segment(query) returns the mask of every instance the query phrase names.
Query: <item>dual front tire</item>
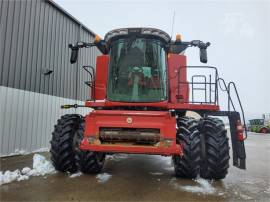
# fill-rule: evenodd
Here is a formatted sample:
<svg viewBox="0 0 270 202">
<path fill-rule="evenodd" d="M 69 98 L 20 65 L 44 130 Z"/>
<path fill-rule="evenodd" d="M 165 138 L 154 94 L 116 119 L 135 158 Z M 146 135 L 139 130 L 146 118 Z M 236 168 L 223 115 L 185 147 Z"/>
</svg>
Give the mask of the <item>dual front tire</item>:
<svg viewBox="0 0 270 202">
<path fill-rule="evenodd" d="M 105 154 L 98 152 L 86 151 L 80 150 L 79 145 L 83 137 L 84 125 L 84 119 L 82 116 L 75 114 L 69 114 L 63 116 L 58 120 L 56 125 L 52 134 L 51 147 L 50 151 L 51 153 L 51 159 L 54 166 L 56 170 L 64 172 L 68 172 L 73 173 L 79 170 L 84 173 L 90 174 L 91 173 L 97 173 L 101 171 L 103 167 L 105 159 Z"/>
<path fill-rule="evenodd" d="M 176 176 L 184 178 L 194 178 L 198 175 L 199 175 L 200 170 L 201 156 L 200 158 L 201 152 L 201 147 L 200 134 L 198 130 L 198 123 L 195 119 L 187 117 L 182 117 L 177 120 L 177 126 L 178 126 L 176 139 L 177 143 L 182 145 L 183 151 L 183 156 L 173 156 L 173 160 L 175 169 L 175 172 Z"/>
<path fill-rule="evenodd" d="M 229 145 L 227 136 L 227 132 L 223 123 L 220 119 L 211 117 L 207 117 L 200 120 L 196 120 L 190 117 L 182 117 L 177 119 L 177 143 L 182 145 L 183 149 L 183 156 L 174 156 L 173 160 L 175 168 L 175 173 L 177 177 L 188 178 L 195 178 L 198 176 L 208 179 L 224 179 L 228 171 L 229 165 Z"/>
</svg>

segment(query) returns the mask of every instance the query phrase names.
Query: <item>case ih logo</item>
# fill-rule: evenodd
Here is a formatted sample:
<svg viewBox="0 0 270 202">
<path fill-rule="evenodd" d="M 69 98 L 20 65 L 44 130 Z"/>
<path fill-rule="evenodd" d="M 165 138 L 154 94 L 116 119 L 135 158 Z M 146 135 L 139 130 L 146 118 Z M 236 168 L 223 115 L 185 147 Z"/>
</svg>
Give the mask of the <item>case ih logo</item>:
<svg viewBox="0 0 270 202">
<path fill-rule="evenodd" d="M 130 124 L 134 121 L 133 120 L 131 117 L 128 117 L 126 120 L 127 123 Z"/>
</svg>

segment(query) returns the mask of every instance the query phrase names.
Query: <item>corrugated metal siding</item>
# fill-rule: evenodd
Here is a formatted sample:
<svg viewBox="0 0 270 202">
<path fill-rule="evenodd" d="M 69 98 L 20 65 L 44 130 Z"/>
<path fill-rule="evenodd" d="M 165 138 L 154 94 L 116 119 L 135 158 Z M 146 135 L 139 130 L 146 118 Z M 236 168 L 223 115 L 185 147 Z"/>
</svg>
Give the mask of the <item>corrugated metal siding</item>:
<svg viewBox="0 0 270 202">
<path fill-rule="evenodd" d="M 91 111 L 87 108 L 83 108 L 63 110 L 59 107 L 64 104 L 75 104 L 73 103 L 83 104 L 83 102 L 44 94 L 27 91 L 11 88 L 0 86 L 0 138 L 1 136 L 0 143 L 1 151 L 0 156 L 7 155 L 16 151 L 14 150 L 23 150 L 29 152 L 31 152 L 44 147 L 49 147 L 49 142 L 51 138 L 51 134 L 57 121 L 62 115 L 75 113 L 84 115 Z"/>
<path fill-rule="evenodd" d="M 83 83 L 82 79 L 86 79 L 87 76 L 80 67 L 82 64 L 95 66 L 95 56 L 101 53 L 95 48 L 80 51 L 80 59 L 78 64 L 72 65 L 69 63 L 70 51 L 68 48 L 68 43 L 74 43 L 80 40 L 90 41 L 93 40 L 93 34 L 79 24 L 65 13 L 56 8 L 54 4 L 44 0 L 1 1 L 1 38 L 0 61 L 0 85 L 25 90 L 67 98 L 85 100 L 89 95 L 89 89 Z M 45 69 L 50 69 L 54 71 L 49 75 L 43 75 Z"/>
<path fill-rule="evenodd" d="M 0 155 L 7 155 L 15 152 L 16 149 L 31 152 L 44 147 L 48 147 L 54 125 L 61 115 L 68 113 L 86 114 L 90 109 L 77 109 L 61 110 L 60 106 L 64 104 L 84 104 L 80 100 L 88 99 L 89 95 L 89 88 L 83 83 L 90 78 L 81 67 L 84 65 L 90 65 L 95 66 L 96 56 L 100 54 L 98 50 L 94 48 L 80 50 L 79 63 L 71 65 L 69 62 L 70 52 L 68 48 L 68 43 L 74 43 L 78 41 L 89 41 L 93 40 L 93 32 L 84 26 L 54 3 L 50 0 L 18 0 L 14 1 L 0 0 L 0 113 Z M 42 73 L 45 68 L 54 70 L 52 74 L 46 76 Z"/>
</svg>

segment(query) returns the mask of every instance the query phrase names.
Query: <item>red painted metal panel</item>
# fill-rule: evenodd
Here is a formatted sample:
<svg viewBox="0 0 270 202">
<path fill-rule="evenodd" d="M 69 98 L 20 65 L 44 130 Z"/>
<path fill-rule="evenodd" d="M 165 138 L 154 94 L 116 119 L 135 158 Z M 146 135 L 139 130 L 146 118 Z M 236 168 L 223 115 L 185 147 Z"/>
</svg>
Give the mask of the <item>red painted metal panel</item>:
<svg viewBox="0 0 270 202">
<path fill-rule="evenodd" d="M 142 103 L 122 102 L 117 102 L 105 100 L 96 100 L 94 101 L 87 101 L 85 102 L 85 106 L 90 107 L 103 107 L 122 106 L 145 106 L 154 107 L 158 107 L 166 109 L 167 107 L 168 102 L 167 101 L 157 102 Z"/>
<path fill-rule="evenodd" d="M 192 111 L 192 110 L 196 111 L 197 110 L 204 110 L 215 111 L 219 111 L 220 109 L 221 108 L 217 105 L 203 104 L 194 104 L 184 103 L 180 103 L 172 104 L 174 103 L 169 103 L 168 105 L 168 109 L 183 109 Z"/>
<path fill-rule="evenodd" d="M 126 103 L 116 102 L 112 102 L 105 100 L 93 102 L 95 101 L 87 101 L 85 104 L 85 106 L 90 107 L 96 107 L 115 106 L 147 106 L 158 107 L 166 109 L 174 109 L 193 110 L 202 110 L 219 111 L 220 109 L 221 108 L 217 105 L 201 104 L 177 103 L 169 103 L 165 102 L 153 103 Z"/>
<path fill-rule="evenodd" d="M 189 89 L 188 84 L 179 84 L 179 80 L 181 82 L 187 82 L 187 77 L 186 60 L 186 56 L 184 55 L 170 54 L 168 57 L 168 70 L 169 74 L 170 94 L 170 103 L 177 103 L 177 96 L 179 96 L 179 103 L 188 102 L 189 98 Z M 178 76 L 178 72 L 179 74 L 179 79 Z M 180 69 L 178 68 L 181 67 Z"/>
<path fill-rule="evenodd" d="M 80 148 L 84 150 L 96 151 L 105 152 L 121 153 L 140 154 L 145 154 L 162 155 L 166 156 L 177 155 L 182 155 L 183 152 L 182 149 L 181 145 L 178 145 L 176 144 L 171 147 L 167 148 L 163 147 L 145 146 L 132 146 L 116 145 L 118 146 L 112 145 L 98 145 L 94 144 L 90 145 L 85 137 L 82 142 Z"/>
<path fill-rule="evenodd" d="M 134 153 L 139 153 L 160 154 L 162 155 L 181 154 L 181 146 L 176 144 L 176 121 L 175 117 L 172 117 L 168 111 L 132 111 L 110 110 L 96 110 L 91 113 L 85 117 L 85 128 L 84 139 L 81 143 L 81 149 L 95 151 L 113 152 Z M 161 143 L 155 146 L 124 145 L 118 144 L 109 145 L 107 144 L 102 144 L 98 141 L 99 137 L 99 129 L 103 127 L 111 128 L 115 127 L 116 128 L 144 128 L 159 129 L 160 131 Z M 96 141 L 90 143 L 88 138 L 92 138 Z M 165 144 L 166 140 L 170 142 L 169 146 Z"/>
<path fill-rule="evenodd" d="M 109 56 L 107 55 L 103 55 L 101 56 L 97 56 L 96 69 L 95 86 L 95 99 L 99 100 L 103 100 L 107 97 L 106 96 L 107 80 L 108 74 Z"/>
</svg>

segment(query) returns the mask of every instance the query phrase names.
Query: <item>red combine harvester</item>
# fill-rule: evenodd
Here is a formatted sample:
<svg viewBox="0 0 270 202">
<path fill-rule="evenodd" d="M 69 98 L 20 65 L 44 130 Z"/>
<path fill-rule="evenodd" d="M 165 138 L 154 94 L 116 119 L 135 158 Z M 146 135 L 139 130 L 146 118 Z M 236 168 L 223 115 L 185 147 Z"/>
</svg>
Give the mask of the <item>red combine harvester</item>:
<svg viewBox="0 0 270 202">
<path fill-rule="evenodd" d="M 174 41 L 166 32 L 153 28 L 124 28 L 108 32 L 103 40 L 97 35 L 93 43 L 79 42 L 74 45 L 69 45 L 72 51 L 70 60 L 71 64 L 77 61 L 79 49 L 84 48 L 97 47 L 103 55 L 97 57 L 96 68 L 89 66 L 82 66 L 89 73 L 90 81 L 85 82 L 90 88 L 91 99 L 87 100 L 83 106 L 77 105 L 65 105 L 61 108 L 89 107 L 95 109 L 84 117 L 76 114 L 66 114 L 59 119 L 52 135 L 51 148 L 52 162 L 57 170 L 72 172 L 79 170 L 85 173 L 96 173 L 100 172 L 104 164 L 106 154 L 118 153 L 145 154 L 172 156 L 176 177 L 194 178 L 199 175 L 204 178 L 211 179 L 225 179 L 229 165 L 229 144 L 226 130 L 223 121 L 214 116 L 227 116 L 229 120 L 233 155 L 233 165 L 241 169 L 245 169 L 245 152 L 244 141 L 247 136 L 241 123 L 240 113 L 236 112 L 231 97 L 231 87 L 236 94 L 242 111 L 242 119 L 245 124 L 244 114 L 235 85 L 232 81 L 226 85 L 223 79 L 219 78 L 216 67 L 206 66 L 187 66 L 184 51 L 189 47 L 198 47 L 200 51 L 200 61 L 207 64 L 207 54 L 206 50 L 210 43 L 204 43 L 198 40 L 187 42 L 182 41 L 179 34 Z M 221 111 L 218 103 L 219 88 L 227 93 L 228 99 L 228 111 Z M 186 116 L 187 111 L 197 112 L 202 118 L 196 119 Z"/>
</svg>

